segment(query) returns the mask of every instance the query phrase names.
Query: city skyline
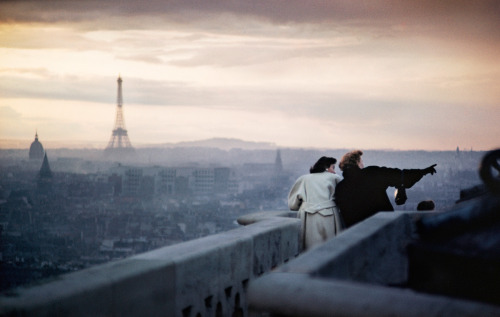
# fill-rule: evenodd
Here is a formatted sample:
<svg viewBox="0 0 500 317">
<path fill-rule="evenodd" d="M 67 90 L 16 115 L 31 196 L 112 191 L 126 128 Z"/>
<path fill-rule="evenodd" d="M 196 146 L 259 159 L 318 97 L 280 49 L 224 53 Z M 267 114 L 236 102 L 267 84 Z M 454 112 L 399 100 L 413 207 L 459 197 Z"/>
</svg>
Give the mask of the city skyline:
<svg viewBox="0 0 500 317">
<path fill-rule="evenodd" d="M 22 1 L 0 2 L 0 142 L 31 142 L 37 131 L 45 148 L 71 144 L 104 149 L 113 128 L 116 105 L 116 78 L 122 76 L 124 116 L 130 140 L 134 146 L 225 138 L 272 143 L 280 147 L 389 149 L 404 150 L 451 150 L 457 148 L 487 150 L 499 147 L 500 93 L 497 88 L 500 78 L 500 7 L 496 1 L 424 1 L 404 3 L 397 1 L 286 1 L 247 2 L 201 1 L 110 1 L 103 3 L 96 1 Z"/>
</svg>

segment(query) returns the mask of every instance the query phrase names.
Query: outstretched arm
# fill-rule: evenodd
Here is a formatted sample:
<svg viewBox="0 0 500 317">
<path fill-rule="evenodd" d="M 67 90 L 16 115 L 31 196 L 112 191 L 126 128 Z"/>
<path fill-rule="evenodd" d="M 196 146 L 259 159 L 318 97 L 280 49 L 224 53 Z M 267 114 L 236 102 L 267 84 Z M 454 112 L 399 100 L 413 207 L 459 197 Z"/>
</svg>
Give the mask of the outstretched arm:
<svg viewBox="0 0 500 317">
<path fill-rule="evenodd" d="M 434 164 L 424 169 L 405 169 L 403 170 L 404 174 L 403 181 L 405 189 L 406 188 L 410 188 L 415 184 L 424 176 L 428 174 L 434 175 L 432 174 L 436 173 L 436 171 L 435 166 L 438 164 Z"/>
</svg>

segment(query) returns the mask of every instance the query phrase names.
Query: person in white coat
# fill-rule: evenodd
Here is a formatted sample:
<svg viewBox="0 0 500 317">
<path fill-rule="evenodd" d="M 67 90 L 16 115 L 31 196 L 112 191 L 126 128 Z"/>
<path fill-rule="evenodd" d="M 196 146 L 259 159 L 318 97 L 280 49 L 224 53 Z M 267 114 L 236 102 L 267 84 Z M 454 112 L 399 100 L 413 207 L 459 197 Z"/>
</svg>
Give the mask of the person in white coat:
<svg viewBox="0 0 500 317">
<path fill-rule="evenodd" d="M 301 220 L 302 224 L 301 229 L 301 237 L 304 248 L 308 249 L 340 233 L 344 227 L 342 219 L 339 210 L 334 201 L 334 197 L 336 185 L 342 180 L 342 177 L 336 174 L 334 168 L 337 160 L 332 157 L 328 157 L 322 156 L 310 169 L 310 174 L 304 175 L 298 178 L 291 189 L 288 198 L 288 205 L 291 210 L 298 211 L 298 216 Z"/>
</svg>

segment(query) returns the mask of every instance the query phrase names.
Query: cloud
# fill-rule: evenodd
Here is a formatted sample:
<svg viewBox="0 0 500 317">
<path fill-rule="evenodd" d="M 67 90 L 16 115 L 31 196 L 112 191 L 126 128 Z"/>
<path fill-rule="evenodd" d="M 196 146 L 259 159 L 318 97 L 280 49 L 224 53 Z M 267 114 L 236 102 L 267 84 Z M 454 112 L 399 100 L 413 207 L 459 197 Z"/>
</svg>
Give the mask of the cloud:
<svg viewBox="0 0 500 317">
<path fill-rule="evenodd" d="M 405 63 L 412 57 L 418 64 L 425 57 L 433 54 L 494 62 L 500 53 L 500 4 L 495 0 L 475 1 L 402 1 L 390 0 L 368 1 L 301 1 L 297 0 L 235 1 L 209 1 L 201 0 L 163 1 L 157 0 L 145 2 L 129 0 L 115 1 L 50 1 L 20 0 L 0 2 L 0 39 L 4 47 L 27 49 L 55 49 L 88 52 L 87 62 L 92 62 L 90 54 L 97 52 L 109 55 L 110 61 L 132 61 L 153 66 L 168 66 L 193 69 L 203 67 L 227 68 L 255 66 L 287 61 L 301 63 L 301 58 L 331 60 L 352 59 L 362 56 L 380 61 L 391 59 L 392 64 L 400 58 Z M 9 25 L 15 23 L 39 23 L 36 28 L 16 24 L 15 29 Z"/>
<path fill-rule="evenodd" d="M 95 81 L 78 79 L 73 77 L 57 76 L 53 75 L 49 72 L 36 72 L 36 70 L 24 69 L 23 72 L 28 73 L 32 72 L 44 75 L 39 77 L 29 77 L 27 78 L 19 76 L 2 76 L 0 80 L 0 90 L 3 98 L 22 98 L 45 99 L 76 100 L 85 100 L 102 101 L 109 100 L 109 93 Z"/>
<path fill-rule="evenodd" d="M 20 118 L 21 116 L 21 114 L 16 111 L 16 110 L 9 106 L 0 106 L 0 118 L 3 118 L 1 119 L 7 121 L 12 120 L 16 120 Z"/>
<path fill-rule="evenodd" d="M 55 75 L 54 73 L 45 68 L 40 67 L 38 68 L 0 68 L 0 73 L 2 76 L 12 74 L 19 74 L 23 75 L 39 77 L 44 78 L 49 78 Z"/>
<path fill-rule="evenodd" d="M 382 42 L 390 49 L 397 40 L 417 50 L 421 47 L 443 47 L 444 43 L 430 42 L 430 38 L 444 42 L 455 52 L 467 51 L 496 58 L 500 49 L 500 5 L 496 0 L 472 1 L 461 0 L 451 1 L 403 1 L 389 0 L 367 1 L 274 0 L 258 1 L 215 1 L 195 0 L 169 1 L 153 0 L 146 3 L 134 0 L 96 1 L 19 0 L 0 2 L 0 23 L 7 26 L 12 23 L 40 23 L 38 28 L 5 29 L 1 34 L 3 46 L 25 48 L 66 48 L 69 42 L 72 50 L 111 50 L 115 47 L 133 48 L 142 47 L 143 51 L 117 54 L 118 58 L 156 64 L 168 62 L 176 66 L 191 67 L 208 65 L 225 67 L 261 63 L 277 58 L 293 58 L 303 54 L 309 56 L 330 54 L 335 48 L 337 54 L 344 48 L 346 53 L 350 53 L 349 47 L 360 48 Z M 116 39 L 107 42 L 91 35 L 107 31 L 127 31 Z M 183 48 L 191 54 L 171 59 L 162 57 L 181 52 Z M 141 35 L 141 30 L 149 32 L 159 30 L 155 38 Z M 167 51 L 166 46 L 174 47 L 181 44 L 181 50 Z M 297 40 L 303 41 L 303 48 L 295 45 Z M 242 50 L 251 50 L 253 54 L 242 54 Z M 313 40 L 323 40 L 322 44 L 315 44 Z M 376 50 L 368 48 L 371 54 L 377 54 Z M 195 45 L 201 45 L 193 55 Z M 49 28 L 53 25 L 59 25 L 59 29 Z"/>
<path fill-rule="evenodd" d="M 76 105 L 114 106 L 116 99 L 116 76 L 122 74 L 124 104 L 128 108 L 151 111 L 145 120 L 155 119 L 157 112 L 167 115 L 173 109 L 194 125 L 181 129 L 187 133 L 193 130 L 207 134 L 256 129 L 267 126 L 260 132 L 262 136 L 279 136 L 291 144 L 297 140 L 307 144 L 307 139 L 321 132 L 329 137 L 345 134 L 345 146 L 357 138 L 380 142 L 397 137 L 401 140 L 419 135 L 429 139 L 435 134 L 467 136 L 458 132 L 470 130 L 470 135 L 481 135 L 480 121 L 497 130 L 490 118 L 498 116 L 500 33 L 498 1 L 391 1 L 321 1 L 317 0 L 217 1 L 194 0 L 176 1 L 74 1 L 7 0 L 0 2 L 0 43 L 6 53 L 0 62 L 0 91 L 3 98 L 33 100 L 33 104 L 45 106 L 52 103 L 62 105 L 51 116 L 59 115 L 59 109 L 78 110 Z M 209 117 L 221 124 L 231 114 L 234 121 L 221 128 L 204 120 Z M 299 137 L 295 131 L 306 126 L 311 132 Z M 148 132 L 154 137 L 157 127 Z M 110 128 L 101 122 L 107 132 Z M 295 139 L 286 136 L 293 133 Z"/>
<path fill-rule="evenodd" d="M 11 106 L 7 105 L 8 106 L 0 106 L 0 138 L 4 138 L 21 137 L 26 136 L 19 131 L 18 127 L 23 125 L 25 119 L 21 113 Z"/>
<path fill-rule="evenodd" d="M 1 46 L 8 48 L 31 49 L 52 49 L 67 48 L 70 43 L 72 50 L 86 50 L 97 46 L 97 43 L 68 28 L 65 28 L 61 26 L 39 25 L 37 27 L 33 27 L 33 25 L 15 25 L 15 27 L 5 23 L 0 24 L 0 32 Z M 0 11 L 2 7 L 0 3 Z"/>
<path fill-rule="evenodd" d="M 69 0 L 61 1 L 15 0 L 17 1 L 3 1 L 1 7 L 0 22 L 37 22 L 44 23 L 93 21 L 100 27 L 112 28 L 140 28 L 144 25 L 149 28 L 160 22 L 214 30 L 224 28 L 227 33 L 231 30 L 245 31 L 241 24 L 241 20 L 258 20 L 280 25 L 301 24 L 324 24 L 338 26 L 348 25 L 352 27 L 378 29 L 378 32 L 393 33 L 397 31 L 410 31 L 416 29 L 420 32 L 427 30 L 431 33 L 440 30 L 448 35 L 452 35 L 456 29 L 471 35 L 478 34 L 499 39 L 500 4 L 495 0 L 472 1 L 464 0 L 450 0 L 434 1 L 430 0 L 412 1 L 382 0 L 377 1 L 309 0 L 262 0 L 254 1 L 238 0 L 232 1 L 216 0 L 212 1 L 200 0 L 173 0 L 169 1 L 155 0 L 146 2 L 133 0 L 100 1 L 96 0 L 84 1 Z M 121 23 L 116 23 L 116 18 L 121 19 Z M 239 20 L 240 27 L 235 27 Z"/>
<path fill-rule="evenodd" d="M 150 80 L 125 76 L 122 83 L 124 104 L 151 105 L 160 107 L 179 106 L 194 106 L 208 108 L 245 109 L 249 111 L 264 112 L 271 108 L 276 112 L 287 113 L 292 112 L 296 115 L 320 120 L 337 119 L 347 125 L 351 122 L 367 126 L 376 125 L 385 120 L 390 113 L 391 118 L 406 112 L 414 113 L 408 109 L 419 109 L 424 112 L 434 113 L 438 109 L 445 109 L 435 116 L 446 116 L 446 112 L 460 112 L 464 109 L 443 108 L 442 102 L 465 108 L 470 107 L 470 102 L 465 99 L 472 97 L 458 95 L 454 102 L 448 97 L 442 100 L 436 99 L 435 93 L 409 99 L 408 93 L 384 93 L 379 95 L 363 94 L 361 90 L 350 93 L 336 89 L 327 90 L 323 89 L 311 90 L 311 87 L 277 87 L 229 85 L 216 85 L 209 87 L 190 85 L 178 81 L 160 80 Z M 42 69 L 22 69 L 26 73 L 40 73 L 51 77 L 27 78 L 16 76 L 1 76 L 0 87 L 4 98 L 23 98 L 86 101 L 105 104 L 116 104 L 116 77 L 110 77 L 56 76 Z M 482 88 L 485 83 L 483 77 L 464 78 L 465 85 L 457 78 L 458 92 L 464 87 L 472 87 L 469 81 L 477 81 L 477 88 Z M 481 99 L 481 104 L 476 104 L 474 109 L 492 110 L 491 106 L 496 108 L 495 97 L 491 96 L 489 108 L 486 98 Z M 442 82 L 452 86 L 454 81 L 449 78 L 444 79 L 435 79 L 437 83 Z M 421 87 L 422 91 L 429 91 L 437 86 L 431 84 L 427 87 Z M 406 116 L 402 122 L 411 122 L 412 118 Z M 416 85 L 411 80 L 407 85 Z M 492 84 L 495 77 L 489 79 Z M 487 89 L 495 87 L 487 85 Z"/>
</svg>

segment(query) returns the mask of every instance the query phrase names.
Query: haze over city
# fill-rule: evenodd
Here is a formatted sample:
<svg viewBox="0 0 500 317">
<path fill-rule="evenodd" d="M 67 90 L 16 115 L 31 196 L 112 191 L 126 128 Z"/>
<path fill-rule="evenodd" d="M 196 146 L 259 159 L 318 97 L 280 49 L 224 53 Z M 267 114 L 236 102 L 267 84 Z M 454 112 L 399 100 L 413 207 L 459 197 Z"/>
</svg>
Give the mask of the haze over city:
<svg viewBox="0 0 500 317">
<path fill-rule="evenodd" d="M 181 142 L 221 137 L 272 143 L 282 147 L 344 148 L 418 150 L 452 150 L 456 147 L 489 150 L 499 147 L 500 89 L 500 4 L 496 1 L 256 1 L 64 1 L 38 1 L 23 0 L 0 2 L 0 147 L 27 148 L 37 130 L 46 148 L 72 145 L 104 149 L 109 138 L 115 119 L 117 78 L 122 76 L 125 122 L 133 146 Z"/>
</svg>

